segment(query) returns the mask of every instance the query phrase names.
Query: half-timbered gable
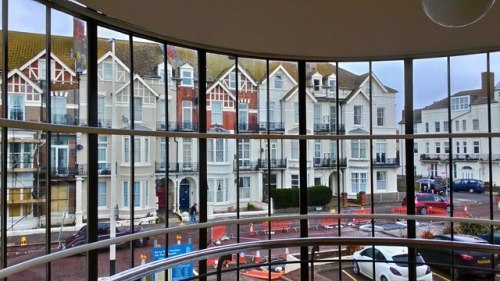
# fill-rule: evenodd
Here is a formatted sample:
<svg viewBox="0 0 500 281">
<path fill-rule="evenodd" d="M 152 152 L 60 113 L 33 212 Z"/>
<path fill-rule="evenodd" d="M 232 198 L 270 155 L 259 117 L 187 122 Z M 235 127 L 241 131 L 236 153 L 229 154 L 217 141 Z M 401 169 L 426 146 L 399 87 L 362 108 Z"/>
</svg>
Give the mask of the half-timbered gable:
<svg viewBox="0 0 500 281">
<path fill-rule="evenodd" d="M 42 51 L 32 58 L 27 62 L 19 68 L 28 78 L 34 81 L 41 81 L 46 80 L 46 71 L 47 67 L 46 56 L 46 51 L 42 49 Z M 55 55 L 51 52 L 51 75 L 50 79 L 53 84 L 59 83 L 62 84 L 76 84 L 77 80 L 76 73 L 61 60 Z"/>
<path fill-rule="evenodd" d="M 112 52 L 108 52 L 98 60 L 98 79 L 100 83 L 106 81 L 110 82 L 113 81 L 113 76 L 115 76 L 114 83 L 126 83 L 129 79 L 128 73 L 130 72 L 129 68 L 116 56 L 113 56 Z M 113 62 L 113 57 L 115 58 Z"/>
</svg>

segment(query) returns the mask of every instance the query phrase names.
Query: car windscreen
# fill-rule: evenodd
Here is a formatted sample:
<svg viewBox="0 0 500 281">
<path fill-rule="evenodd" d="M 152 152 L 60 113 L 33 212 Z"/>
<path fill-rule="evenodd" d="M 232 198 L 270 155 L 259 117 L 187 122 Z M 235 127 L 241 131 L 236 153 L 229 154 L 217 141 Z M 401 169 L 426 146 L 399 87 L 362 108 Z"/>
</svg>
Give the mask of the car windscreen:
<svg viewBox="0 0 500 281">
<path fill-rule="evenodd" d="M 401 267 L 408 267 L 408 255 L 406 254 L 400 254 L 402 255 L 397 255 L 392 257 L 393 260 L 395 264 Z M 425 262 L 419 253 L 416 257 L 416 261 L 417 265 L 424 264 Z"/>
</svg>

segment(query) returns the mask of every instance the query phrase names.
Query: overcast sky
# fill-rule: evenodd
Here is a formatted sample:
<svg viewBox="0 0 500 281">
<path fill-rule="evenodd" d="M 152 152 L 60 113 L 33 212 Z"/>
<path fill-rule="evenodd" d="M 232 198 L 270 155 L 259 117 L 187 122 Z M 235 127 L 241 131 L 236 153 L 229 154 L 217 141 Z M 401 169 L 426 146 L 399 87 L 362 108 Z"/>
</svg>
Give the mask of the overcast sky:
<svg viewBox="0 0 500 281">
<path fill-rule="evenodd" d="M 431 59 L 420 59 L 414 61 L 414 108 L 421 108 L 447 96 L 447 58 L 433 58 Z M 479 89 L 481 85 L 481 73 L 487 71 L 485 54 L 454 57 L 450 59 L 451 94 L 466 90 Z M 9 26 L 10 30 L 41 33 L 45 33 L 45 6 L 30 0 L 10 0 L 9 5 Z M 397 120 L 401 120 L 401 111 L 404 106 L 404 79 L 403 72 L 404 66 L 403 61 L 383 61 L 372 63 L 373 72 L 384 84 L 398 91 L 397 98 Z M 52 16 L 52 34 L 72 36 L 72 28 L 73 24 L 72 17 L 54 10 Z M 368 73 L 368 63 L 364 62 L 340 63 L 339 66 L 356 74 Z M 495 86 L 500 80 L 500 53 L 491 53 L 490 58 L 490 70 L 495 73 Z M 105 29 L 99 29 L 99 36 L 119 38 L 120 36 Z"/>
</svg>

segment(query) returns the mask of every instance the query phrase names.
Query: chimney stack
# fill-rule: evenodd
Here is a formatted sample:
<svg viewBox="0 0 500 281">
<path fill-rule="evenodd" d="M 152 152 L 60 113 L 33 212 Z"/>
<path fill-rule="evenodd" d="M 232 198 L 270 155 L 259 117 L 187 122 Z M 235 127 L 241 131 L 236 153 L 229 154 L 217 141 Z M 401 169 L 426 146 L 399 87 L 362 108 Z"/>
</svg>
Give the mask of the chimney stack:
<svg viewBox="0 0 500 281">
<path fill-rule="evenodd" d="M 493 98 L 494 90 L 494 73 L 492 72 L 484 72 L 483 71 L 481 79 L 482 78 L 481 96 L 485 98 L 487 98 L 488 93 L 488 89 L 489 87 L 489 92 L 491 97 Z"/>
</svg>

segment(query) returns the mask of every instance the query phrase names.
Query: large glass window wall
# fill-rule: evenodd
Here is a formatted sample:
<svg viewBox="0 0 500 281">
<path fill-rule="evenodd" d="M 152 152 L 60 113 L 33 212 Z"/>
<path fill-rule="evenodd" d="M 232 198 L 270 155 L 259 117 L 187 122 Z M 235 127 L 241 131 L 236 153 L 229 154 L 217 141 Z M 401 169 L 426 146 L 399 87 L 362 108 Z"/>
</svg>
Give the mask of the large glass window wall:
<svg viewBox="0 0 500 281">
<path fill-rule="evenodd" d="M 153 248 L 192 244 L 194 250 L 250 241 L 297 237 L 400 237 L 456 240 L 468 233 L 493 242 L 497 229 L 489 225 L 451 224 L 442 219 L 409 222 L 363 218 L 259 221 L 260 218 L 304 214 L 402 214 L 449 217 L 470 217 L 496 221 L 500 207 L 498 193 L 500 96 L 498 88 L 500 57 L 496 52 L 470 55 L 395 61 L 329 62 L 280 61 L 269 58 L 250 58 L 193 49 L 143 37 L 90 20 L 86 21 L 47 7 L 37 1 L 8 1 L 9 30 L 2 30 L 7 43 L 8 59 L 2 62 L 2 146 L 1 217 L 0 263 L 5 267 L 91 241 L 143 231 L 209 222 L 221 222 L 221 225 L 199 230 L 180 230 L 174 235 L 158 235 L 107 248 L 81 256 L 74 256 L 10 276 L 9 280 L 24 280 L 28 277 L 49 280 L 84 280 L 90 277 L 103 277 L 154 260 Z M 240 252 L 225 263 L 229 268 L 270 261 L 284 268 L 287 279 L 298 280 L 311 269 L 299 263 L 280 265 L 280 261 L 304 260 L 312 249 L 284 247 L 267 251 Z M 315 270 L 315 274 L 347 281 L 359 267 L 369 269 L 377 276 L 381 272 L 376 263 L 351 263 L 352 257 L 363 245 L 320 247 L 321 259 L 338 259 Z M 466 272 L 459 266 L 450 271 L 431 264 L 434 275 L 457 279 Z M 409 252 L 417 262 L 420 256 L 429 264 L 439 263 L 432 248 Z M 195 273 L 213 272 L 217 264 L 215 258 L 192 264 Z M 445 252 L 451 265 L 461 265 L 465 255 Z M 242 269 L 222 275 L 226 280 L 245 279 Z M 484 256 L 484 270 L 494 269 L 497 256 Z M 223 224 L 224 220 L 255 218 L 255 223 Z M 23 25 L 18 16 L 32 19 L 37 24 Z M 372 255 L 379 250 L 373 245 L 365 254 Z M 411 89 L 404 83 L 413 80 Z"/>
</svg>

